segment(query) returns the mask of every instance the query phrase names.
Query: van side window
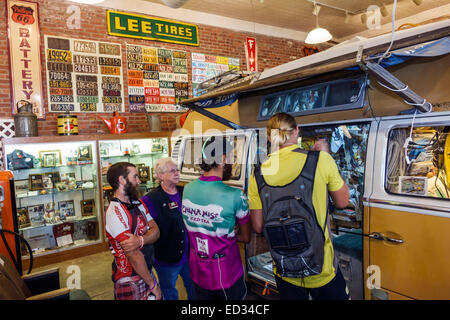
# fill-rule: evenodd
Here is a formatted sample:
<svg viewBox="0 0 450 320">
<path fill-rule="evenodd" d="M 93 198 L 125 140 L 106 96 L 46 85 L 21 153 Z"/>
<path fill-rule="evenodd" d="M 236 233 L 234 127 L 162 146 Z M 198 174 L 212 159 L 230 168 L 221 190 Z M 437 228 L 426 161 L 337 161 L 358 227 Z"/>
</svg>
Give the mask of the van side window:
<svg viewBox="0 0 450 320">
<path fill-rule="evenodd" d="M 400 128 L 392 130 L 389 135 L 388 148 L 386 167 L 386 180 L 385 187 L 387 191 L 391 193 L 425 197 L 442 198 L 450 199 L 450 126 L 437 126 L 435 127 L 414 127 L 411 132 L 411 128 Z"/>
</svg>

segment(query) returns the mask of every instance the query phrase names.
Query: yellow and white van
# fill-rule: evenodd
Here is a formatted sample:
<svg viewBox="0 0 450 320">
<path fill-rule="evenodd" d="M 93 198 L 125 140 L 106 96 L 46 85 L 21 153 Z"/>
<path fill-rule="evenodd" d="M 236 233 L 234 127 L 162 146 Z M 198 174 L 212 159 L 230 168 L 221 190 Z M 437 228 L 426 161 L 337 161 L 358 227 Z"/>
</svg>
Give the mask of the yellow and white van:
<svg viewBox="0 0 450 320">
<path fill-rule="evenodd" d="M 263 160 L 267 151 L 264 134 L 267 119 L 276 112 L 288 112 L 295 116 L 301 130 L 299 145 L 306 149 L 319 138 L 326 138 L 330 145 L 330 151 L 351 191 L 350 205 L 342 211 L 330 207 L 330 224 L 335 253 L 353 299 L 450 299 L 450 131 L 450 92 L 448 84 L 450 80 L 450 22 L 447 20 L 395 33 L 391 56 L 404 60 L 401 64 L 385 66 L 390 80 L 382 78 L 366 69 L 364 63 L 379 58 L 389 45 L 391 34 L 338 46 L 262 72 L 257 80 L 207 94 L 184 102 L 191 110 L 179 136 L 174 135 L 172 156 L 180 163 L 181 178 L 185 183 L 199 176 L 200 170 L 195 165 L 195 145 L 200 145 L 205 136 L 221 134 L 232 136 L 236 143 L 235 155 L 242 165 L 234 167 L 234 178 L 228 183 L 245 191 L 253 165 Z M 277 293 L 272 271 L 272 264 L 267 245 L 262 235 L 253 233 L 251 242 L 241 249 L 247 271 L 246 279 L 252 290 L 258 293 L 266 292 L 268 299 Z M 414 93 L 415 100 L 408 99 L 405 92 Z"/>
</svg>

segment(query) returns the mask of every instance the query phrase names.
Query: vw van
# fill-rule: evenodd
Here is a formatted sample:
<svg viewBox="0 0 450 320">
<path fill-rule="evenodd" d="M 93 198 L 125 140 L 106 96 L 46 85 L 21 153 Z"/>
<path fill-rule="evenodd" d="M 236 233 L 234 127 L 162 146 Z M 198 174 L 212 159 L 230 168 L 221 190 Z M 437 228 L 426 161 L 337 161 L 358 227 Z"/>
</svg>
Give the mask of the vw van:
<svg viewBox="0 0 450 320">
<path fill-rule="evenodd" d="M 224 134 L 235 142 L 233 177 L 228 183 L 245 191 L 254 166 L 264 161 L 268 151 L 265 127 L 270 116 L 278 112 L 287 112 L 295 117 L 300 129 L 299 145 L 306 150 L 318 139 L 327 139 L 331 154 L 350 190 L 350 202 L 346 209 L 337 209 L 330 205 L 328 222 L 336 258 L 346 281 L 352 299 L 450 299 L 450 235 L 450 125 L 450 54 L 449 21 L 443 21 L 396 32 L 390 56 L 402 60 L 400 64 L 391 64 L 388 58 L 383 58 L 382 72 L 368 68 L 368 62 L 377 61 L 389 46 L 391 34 L 341 45 L 262 72 L 259 77 L 246 82 L 242 80 L 234 88 L 229 86 L 183 102 L 191 110 L 182 129 L 173 136 L 172 156 L 180 166 L 180 177 L 184 184 L 201 175 L 198 163 L 202 141 L 210 135 Z M 247 284 L 253 292 L 270 299 L 277 299 L 277 293 L 268 246 L 262 234 L 252 233 L 251 243 L 241 246 L 242 259 L 245 265 Z"/>
</svg>

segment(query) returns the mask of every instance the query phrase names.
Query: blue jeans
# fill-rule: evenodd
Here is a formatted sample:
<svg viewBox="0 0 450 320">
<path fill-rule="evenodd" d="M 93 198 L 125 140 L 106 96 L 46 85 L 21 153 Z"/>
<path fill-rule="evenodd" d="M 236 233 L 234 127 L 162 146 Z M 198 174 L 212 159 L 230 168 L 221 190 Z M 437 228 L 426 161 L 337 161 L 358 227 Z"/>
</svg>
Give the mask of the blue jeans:
<svg viewBox="0 0 450 320">
<path fill-rule="evenodd" d="M 310 295 L 313 300 L 349 300 L 350 296 L 347 292 L 347 288 L 345 280 L 343 276 L 339 267 L 338 266 L 336 275 L 329 283 L 321 287 L 317 288 L 306 288 L 294 285 L 285 281 L 281 278 L 276 275 L 275 276 L 278 291 L 279 291 L 281 300 L 308 300 Z"/>
<path fill-rule="evenodd" d="M 158 276 L 158 278 L 163 297 L 166 300 L 178 300 L 178 292 L 175 286 L 179 274 L 182 279 L 187 292 L 188 300 L 195 300 L 195 292 L 193 282 L 190 277 L 189 270 L 189 262 L 186 262 L 185 264 L 177 266 L 155 266 Z"/>
</svg>

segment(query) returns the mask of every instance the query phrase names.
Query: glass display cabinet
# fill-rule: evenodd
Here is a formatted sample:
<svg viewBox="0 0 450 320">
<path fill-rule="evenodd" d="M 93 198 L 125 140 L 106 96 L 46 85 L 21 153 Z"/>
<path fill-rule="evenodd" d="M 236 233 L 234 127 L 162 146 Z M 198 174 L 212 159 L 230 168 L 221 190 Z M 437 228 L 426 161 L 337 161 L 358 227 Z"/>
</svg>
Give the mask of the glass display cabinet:
<svg viewBox="0 0 450 320">
<path fill-rule="evenodd" d="M 112 164 L 123 161 L 132 163 L 136 165 L 141 183 L 138 187 L 139 196 L 144 195 L 152 189 L 157 187 L 153 175 L 153 167 L 157 159 L 169 156 L 169 135 L 163 136 L 153 133 L 140 134 L 106 135 L 100 137 L 98 143 L 101 172 L 101 179 L 103 195 L 103 211 L 105 213 L 112 195 L 112 189 L 107 181 L 106 176 L 107 170 Z"/>
<path fill-rule="evenodd" d="M 4 140 L 5 168 L 13 172 L 17 219 L 20 234 L 27 240 L 32 249 L 34 257 L 98 243 L 102 243 L 101 231 L 102 227 L 99 211 L 100 205 L 98 187 L 98 165 L 95 139 L 77 140 L 72 136 L 70 140 L 65 137 L 32 137 L 30 138 L 12 138 Z M 23 256 L 26 260 L 29 254 L 24 246 Z"/>
<path fill-rule="evenodd" d="M 19 231 L 29 243 L 32 249 L 34 267 L 96 253 L 108 249 L 103 226 L 103 215 L 112 195 L 112 190 L 106 180 L 107 169 L 114 163 L 121 161 L 131 162 L 137 166 L 141 182 L 138 189 L 141 196 L 156 187 L 152 172 L 156 160 L 170 155 L 171 149 L 169 142 L 170 132 L 148 132 L 142 133 L 67 136 L 15 137 L 2 140 L 5 169 L 13 172 L 16 210 L 12 210 L 17 217 L 17 223 Z M 25 246 L 22 251 L 23 267 L 27 268 L 30 262 Z"/>
</svg>

